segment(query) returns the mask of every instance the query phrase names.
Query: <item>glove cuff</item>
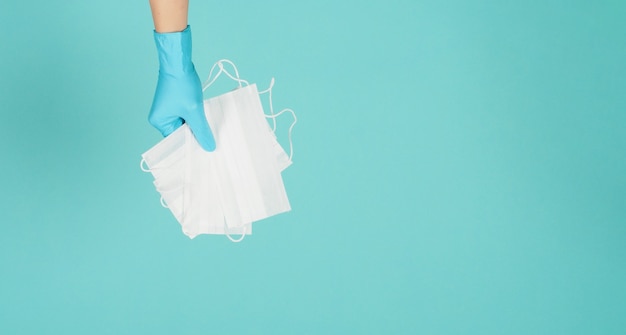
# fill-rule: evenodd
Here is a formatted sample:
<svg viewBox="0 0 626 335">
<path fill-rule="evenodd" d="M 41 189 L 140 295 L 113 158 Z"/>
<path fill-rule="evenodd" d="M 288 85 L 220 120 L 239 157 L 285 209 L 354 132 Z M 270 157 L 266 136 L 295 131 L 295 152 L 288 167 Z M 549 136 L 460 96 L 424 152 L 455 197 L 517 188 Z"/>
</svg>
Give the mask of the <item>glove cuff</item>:
<svg viewBox="0 0 626 335">
<path fill-rule="evenodd" d="M 190 26 L 188 25 L 185 30 L 180 32 L 166 33 L 159 33 L 154 30 L 154 37 L 157 48 L 161 73 L 173 75 L 191 73 L 195 72 L 195 69 L 191 59 L 192 43 Z"/>
</svg>

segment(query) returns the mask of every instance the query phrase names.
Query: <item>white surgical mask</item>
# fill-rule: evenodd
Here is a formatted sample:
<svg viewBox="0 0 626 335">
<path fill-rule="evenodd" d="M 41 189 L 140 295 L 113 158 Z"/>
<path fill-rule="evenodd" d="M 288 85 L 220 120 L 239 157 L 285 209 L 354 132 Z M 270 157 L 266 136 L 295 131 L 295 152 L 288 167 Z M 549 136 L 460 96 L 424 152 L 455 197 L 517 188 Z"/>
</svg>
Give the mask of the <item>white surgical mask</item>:
<svg viewBox="0 0 626 335">
<path fill-rule="evenodd" d="M 203 86 L 204 91 L 223 73 L 237 82 L 239 87 L 235 90 L 204 101 L 205 115 L 216 139 L 217 149 L 213 152 L 206 152 L 199 146 L 186 123 L 142 155 L 142 170 L 151 172 L 155 179 L 154 184 L 161 197 L 162 204 L 169 209 L 180 224 L 184 233 L 191 238 L 201 234 L 224 234 L 237 243 L 247 234 L 251 234 L 252 223 L 287 211 L 291 209 L 280 173 L 291 164 L 293 153 L 291 134 L 296 118 L 292 110 L 286 109 L 274 115 L 271 97 L 273 78 L 269 88 L 261 93 L 269 93 L 270 115 L 264 114 L 256 85 L 250 85 L 239 77 L 236 67 L 230 61 L 220 60 L 213 66 L 207 84 Z M 274 132 L 276 125 L 275 118 L 288 111 L 295 118 L 289 129 L 290 155 L 286 153 L 276 139 Z M 229 64 L 234 68 L 234 76 L 224 68 L 224 63 Z M 241 238 L 235 241 L 230 234 L 242 234 Z M 273 121 L 273 128 L 268 124 L 267 118 Z M 216 68 L 220 69 L 213 77 Z M 144 162 L 148 169 L 143 168 Z"/>
</svg>

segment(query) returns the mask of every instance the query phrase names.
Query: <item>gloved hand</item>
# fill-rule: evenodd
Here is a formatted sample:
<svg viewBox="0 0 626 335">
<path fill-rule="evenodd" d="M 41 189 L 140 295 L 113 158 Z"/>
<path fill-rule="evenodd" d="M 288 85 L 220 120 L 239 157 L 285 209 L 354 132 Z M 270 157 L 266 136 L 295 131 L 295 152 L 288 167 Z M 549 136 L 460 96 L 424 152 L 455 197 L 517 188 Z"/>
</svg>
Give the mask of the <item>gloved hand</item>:
<svg viewBox="0 0 626 335">
<path fill-rule="evenodd" d="M 183 124 L 187 123 L 199 144 L 207 151 L 215 150 L 215 141 L 204 112 L 202 89 L 200 80 L 191 59 L 191 31 L 189 26 L 181 32 L 169 33 L 159 33 L 155 31 L 154 36 L 158 51 L 160 67 L 158 83 L 149 116 L 149 122 L 161 132 L 163 136 L 167 136 Z"/>
</svg>

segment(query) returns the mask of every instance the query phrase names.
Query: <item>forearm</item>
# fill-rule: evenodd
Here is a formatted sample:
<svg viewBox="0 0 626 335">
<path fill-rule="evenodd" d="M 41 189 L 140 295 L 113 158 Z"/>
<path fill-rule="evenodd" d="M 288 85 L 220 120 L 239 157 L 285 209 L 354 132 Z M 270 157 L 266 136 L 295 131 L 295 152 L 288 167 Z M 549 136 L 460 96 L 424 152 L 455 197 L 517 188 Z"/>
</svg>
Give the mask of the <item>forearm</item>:
<svg viewBox="0 0 626 335">
<path fill-rule="evenodd" d="M 153 18 L 155 29 L 158 33 L 180 32 L 187 27 L 188 9 L 188 0 L 149 0 Z"/>
</svg>

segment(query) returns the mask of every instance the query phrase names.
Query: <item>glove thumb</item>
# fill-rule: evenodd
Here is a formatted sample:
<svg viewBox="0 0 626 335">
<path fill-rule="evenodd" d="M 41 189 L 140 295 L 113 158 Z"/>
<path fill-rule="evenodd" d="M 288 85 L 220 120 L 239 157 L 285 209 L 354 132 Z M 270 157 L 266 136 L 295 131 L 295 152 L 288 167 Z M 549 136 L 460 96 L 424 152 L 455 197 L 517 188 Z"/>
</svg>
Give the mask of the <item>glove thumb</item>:
<svg viewBox="0 0 626 335">
<path fill-rule="evenodd" d="M 202 148 L 209 152 L 215 151 L 216 147 L 215 139 L 206 119 L 204 111 L 204 107 L 202 104 L 197 106 L 198 110 L 189 114 L 185 121 L 189 126 L 196 139 Z"/>
</svg>

